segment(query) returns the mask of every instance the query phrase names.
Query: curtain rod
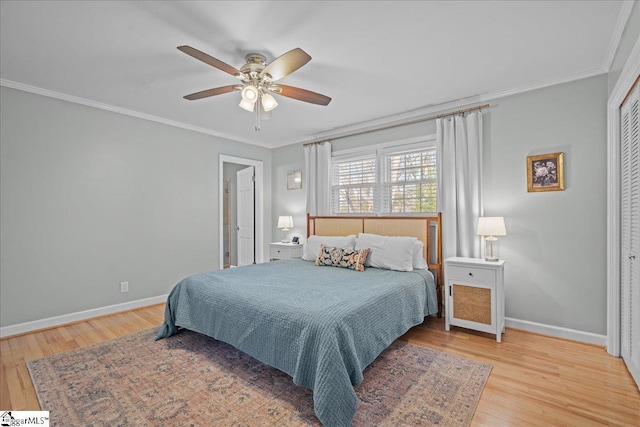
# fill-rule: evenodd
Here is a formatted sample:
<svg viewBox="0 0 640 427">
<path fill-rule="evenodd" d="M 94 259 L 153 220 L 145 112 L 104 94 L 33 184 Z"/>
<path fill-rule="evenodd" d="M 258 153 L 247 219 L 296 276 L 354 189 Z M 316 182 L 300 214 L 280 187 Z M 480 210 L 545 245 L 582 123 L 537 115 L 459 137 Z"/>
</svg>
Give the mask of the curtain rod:
<svg viewBox="0 0 640 427">
<path fill-rule="evenodd" d="M 448 113 L 428 117 L 386 126 L 378 128 L 366 130 L 324 139 L 303 144 L 303 147 L 324 143 L 324 142 L 337 140 L 369 133 L 381 131 L 427 121 L 465 113 L 490 107 L 490 104 L 485 104 L 479 106 L 463 109 Z"/>
</svg>

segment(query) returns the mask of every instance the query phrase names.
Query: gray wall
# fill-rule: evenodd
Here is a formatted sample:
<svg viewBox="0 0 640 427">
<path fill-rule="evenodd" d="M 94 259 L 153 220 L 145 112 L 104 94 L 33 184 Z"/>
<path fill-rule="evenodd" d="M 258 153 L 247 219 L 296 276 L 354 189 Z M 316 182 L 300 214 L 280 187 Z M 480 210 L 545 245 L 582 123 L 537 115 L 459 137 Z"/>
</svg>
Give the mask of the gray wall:
<svg viewBox="0 0 640 427">
<path fill-rule="evenodd" d="M 296 225 L 290 235 L 306 236 L 305 190 L 286 190 L 286 173 L 305 167 L 302 144 L 269 150 L 229 141 L 118 114 L 2 87 L 0 99 L 1 214 L 0 219 L 0 326 L 5 326 L 164 294 L 185 275 L 218 268 L 218 157 L 219 153 L 265 161 L 265 210 L 266 242 L 280 240 L 281 232 L 276 226 L 278 215 L 291 214 Z M 505 215 L 509 235 L 501 239 L 501 256 L 506 259 L 506 312 L 512 318 L 600 334 L 606 333 L 606 113 L 605 106 L 611 77 L 604 75 L 495 100 L 485 115 L 484 190 L 486 215 Z M 561 150 L 566 153 L 566 188 L 564 192 L 526 193 L 525 156 Z M 336 150 L 433 133 L 433 121 L 334 142 Z M 130 281 L 130 293 L 119 294 L 119 281 Z"/>
<path fill-rule="evenodd" d="M 220 154 L 263 160 L 265 169 L 265 224 L 271 224 L 271 150 L 226 140 L 115 113 L 2 87 L 0 94 L 0 266 L 0 327 L 166 294 L 178 280 L 188 275 L 218 268 L 219 256 L 218 162 Z M 129 281 L 130 293 L 120 294 L 120 281 Z M 269 227 L 265 239 L 271 241 Z"/>
<path fill-rule="evenodd" d="M 501 256 L 507 260 L 505 271 L 506 317 L 606 335 L 606 189 L 607 185 L 606 124 L 607 75 L 603 75 L 501 99 L 493 103 L 485 118 L 484 179 L 485 216 L 505 216 L 508 236 L 502 239 Z M 527 193 L 525 156 L 559 151 L 565 152 L 565 191 L 534 193 Z"/>
<path fill-rule="evenodd" d="M 505 216 L 508 235 L 501 239 L 500 254 L 507 261 L 505 273 L 507 317 L 599 334 L 606 334 L 606 119 L 607 75 L 591 78 L 494 100 L 484 116 L 484 194 L 485 216 Z M 565 151 L 566 190 L 561 192 L 527 193 L 525 161 L 528 155 L 556 152 Z M 304 167 L 304 161 L 302 145 L 283 147 L 273 150 L 274 192 L 274 218 L 290 206 L 296 206 L 296 217 L 303 216 L 305 191 L 286 192 L 285 171 Z M 434 121 L 421 124 L 336 141 L 332 148 L 341 149 L 434 133 Z M 304 228 L 296 222 L 296 232 L 306 233 Z"/>
<path fill-rule="evenodd" d="M 277 228 L 278 216 L 283 215 L 290 215 L 293 217 L 294 227 L 288 233 L 288 241 L 294 236 L 300 237 L 303 243 L 306 239 L 306 190 L 304 186 L 305 173 L 304 168 L 304 151 L 302 145 L 290 145 L 272 150 L 272 157 L 273 167 L 272 172 L 273 192 L 273 201 L 272 224 L 265 223 L 265 227 L 271 227 L 273 241 L 278 242 L 283 239 L 283 231 Z M 287 174 L 296 170 L 302 170 L 303 189 L 287 190 Z"/>
</svg>

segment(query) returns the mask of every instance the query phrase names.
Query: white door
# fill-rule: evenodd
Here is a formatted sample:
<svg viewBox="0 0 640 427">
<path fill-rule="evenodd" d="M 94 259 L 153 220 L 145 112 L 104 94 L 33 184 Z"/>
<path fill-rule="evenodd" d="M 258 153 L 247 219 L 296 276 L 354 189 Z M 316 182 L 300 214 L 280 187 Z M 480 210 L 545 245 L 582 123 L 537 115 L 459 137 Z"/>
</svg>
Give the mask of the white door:
<svg viewBox="0 0 640 427">
<path fill-rule="evenodd" d="M 635 88 L 631 91 L 620 109 L 621 125 L 621 247 L 620 331 L 621 355 L 625 362 L 636 383 L 640 385 L 640 83 L 636 83 Z"/>
<path fill-rule="evenodd" d="M 250 166 L 237 172 L 237 240 L 238 264 L 239 266 L 251 264 L 255 263 L 255 207 L 254 202 L 255 198 L 254 181 L 254 167 Z"/>
</svg>

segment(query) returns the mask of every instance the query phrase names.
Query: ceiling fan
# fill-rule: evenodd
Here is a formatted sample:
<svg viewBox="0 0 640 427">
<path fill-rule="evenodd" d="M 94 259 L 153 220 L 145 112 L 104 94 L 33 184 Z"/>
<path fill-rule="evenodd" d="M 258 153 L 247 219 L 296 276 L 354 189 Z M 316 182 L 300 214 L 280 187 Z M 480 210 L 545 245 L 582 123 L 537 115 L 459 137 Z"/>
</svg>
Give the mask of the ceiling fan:
<svg viewBox="0 0 640 427">
<path fill-rule="evenodd" d="M 191 56 L 239 79 L 241 83 L 209 89 L 184 96 L 188 100 L 195 100 L 227 93 L 237 90 L 241 91 L 241 100 L 239 106 L 250 112 L 256 111 L 256 131 L 260 131 L 260 119 L 269 119 L 272 110 L 279 105 L 271 93 L 306 102 L 325 106 L 329 104 L 331 98 L 321 94 L 304 89 L 280 84 L 275 82 L 297 70 L 311 60 L 310 56 L 299 47 L 289 51 L 267 64 L 266 59 L 263 55 L 255 53 L 246 54 L 246 62 L 239 70 L 207 54 L 189 46 L 178 46 L 179 50 Z"/>
</svg>

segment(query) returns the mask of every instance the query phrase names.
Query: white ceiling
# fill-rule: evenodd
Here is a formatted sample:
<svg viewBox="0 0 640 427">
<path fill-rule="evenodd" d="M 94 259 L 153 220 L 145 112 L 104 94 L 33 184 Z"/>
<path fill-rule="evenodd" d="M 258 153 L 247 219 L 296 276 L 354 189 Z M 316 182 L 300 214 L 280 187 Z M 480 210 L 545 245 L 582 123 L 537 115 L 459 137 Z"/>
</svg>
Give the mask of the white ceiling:
<svg viewBox="0 0 640 427">
<path fill-rule="evenodd" d="M 250 2 L 164 1 L 4 1 L 0 2 L 0 72 L 1 84 L 79 101 L 257 145 L 272 147 L 309 140 L 390 116 L 405 117 L 441 104 L 452 106 L 518 90 L 607 72 L 630 8 L 621 1 L 413 1 L 291 2 L 257 1 Z M 279 82 L 299 87 L 331 96 L 333 101 L 325 107 L 281 97 L 270 121 L 263 122 L 261 132 L 254 132 L 254 115 L 238 107 L 238 91 L 197 101 L 185 101 L 182 96 L 205 89 L 238 83 L 232 76 L 194 59 L 175 48 L 180 45 L 190 45 L 239 69 L 246 54 L 254 51 L 265 55 L 268 61 L 298 46 L 313 57 L 308 64 Z"/>
</svg>

